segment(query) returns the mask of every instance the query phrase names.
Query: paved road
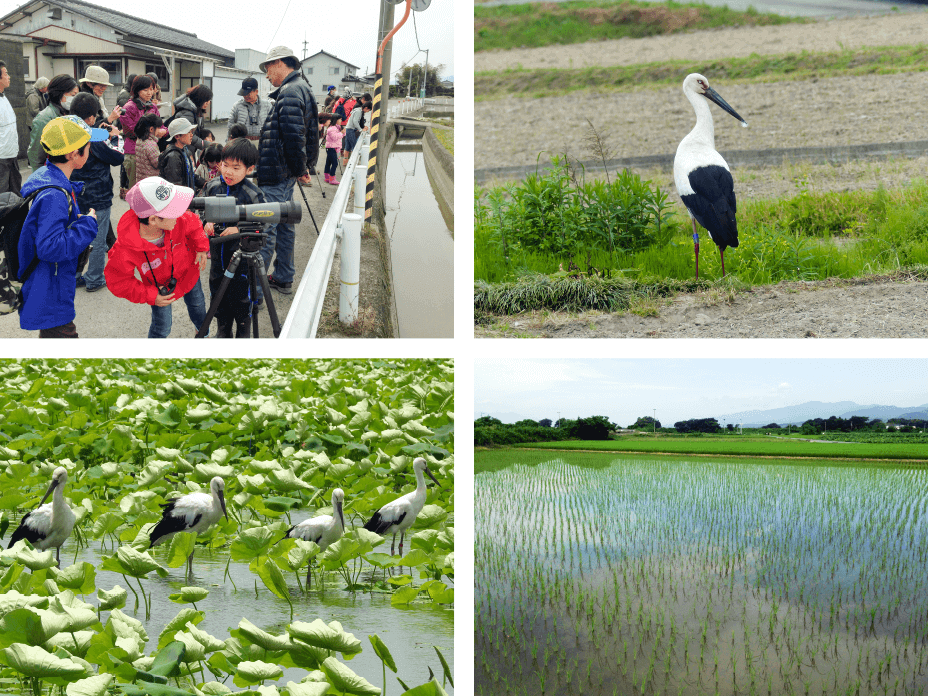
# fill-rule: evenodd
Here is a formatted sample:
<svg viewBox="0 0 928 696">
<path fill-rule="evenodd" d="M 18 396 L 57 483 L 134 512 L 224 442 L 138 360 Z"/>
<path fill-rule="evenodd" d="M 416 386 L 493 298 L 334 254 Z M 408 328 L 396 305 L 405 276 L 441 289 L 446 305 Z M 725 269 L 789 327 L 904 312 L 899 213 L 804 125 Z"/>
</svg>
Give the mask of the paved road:
<svg viewBox="0 0 928 696">
<path fill-rule="evenodd" d="M 895 2 L 891 0 L 700 0 L 708 5 L 719 6 L 727 6 L 732 10 L 745 11 L 750 7 L 762 13 L 773 13 L 786 16 L 827 17 L 841 17 L 886 14 L 894 11 L 921 10 L 925 8 L 924 4 L 905 2 Z M 491 0 L 477 4 L 484 7 L 519 4 L 534 0 Z M 547 0 L 545 1 L 563 2 L 569 0 Z M 646 0 L 656 2 L 662 2 L 665 0 Z"/>
<path fill-rule="evenodd" d="M 151 315 L 150 306 L 137 304 L 115 297 L 107 289 L 91 294 L 78 287 L 75 302 L 77 316 L 75 321 L 79 335 L 83 338 L 143 338 L 147 336 Z M 303 203 L 303 219 L 296 229 L 295 263 L 296 273 L 293 284 L 296 289 L 311 254 L 317 234 Z M 336 189 L 322 181 L 321 176 L 318 181 L 314 178 L 312 187 L 305 190 L 317 224 L 322 225 Z M 192 338 L 196 332 L 187 315 L 183 300 L 173 304 L 173 326 L 170 338 Z M 0 338 L 38 338 L 38 331 L 25 331 L 19 328 L 18 314 L 0 316 Z M 281 325 L 285 322 L 293 295 L 284 295 L 276 291 L 272 293 Z M 111 218 L 114 226 L 129 207 L 118 196 L 118 172 L 114 168 L 115 193 Z M 274 338 L 267 309 L 262 307 L 259 313 L 259 333 L 262 338 Z M 209 124 L 218 142 L 225 142 L 228 127 L 218 124 Z M 201 278 L 208 308 L 210 299 L 208 281 L 209 264 Z M 28 166 L 22 172 L 24 182 L 31 172 Z M 320 193 L 320 181 L 326 192 L 326 199 Z M 297 189 L 295 199 L 303 202 Z"/>
</svg>

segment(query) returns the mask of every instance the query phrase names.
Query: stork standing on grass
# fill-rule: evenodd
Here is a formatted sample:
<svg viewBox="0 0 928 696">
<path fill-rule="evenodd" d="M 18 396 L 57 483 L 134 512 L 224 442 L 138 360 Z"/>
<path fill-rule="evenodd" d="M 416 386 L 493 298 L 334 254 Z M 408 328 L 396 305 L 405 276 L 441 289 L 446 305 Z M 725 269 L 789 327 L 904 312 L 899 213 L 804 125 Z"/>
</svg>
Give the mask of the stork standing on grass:
<svg viewBox="0 0 928 696">
<path fill-rule="evenodd" d="M 323 515 L 307 519 L 289 529 L 286 536 L 292 538 L 298 538 L 315 543 L 323 551 L 343 536 L 345 527 L 343 512 L 344 493 L 342 489 L 336 487 L 332 492 L 331 498 L 334 515 Z M 311 564 L 307 571 L 307 589 L 309 589 L 311 581 Z"/>
<path fill-rule="evenodd" d="M 224 480 L 217 476 L 210 481 L 210 494 L 198 492 L 188 494 L 172 500 L 162 505 L 163 511 L 162 518 L 150 533 L 150 548 L 169 540 L 178 532 L 190 531 L 199 534 L 203 533 L 224 515 L 228 519 L 224 497 Z M 188 557 L 187 574 L 192 575 L 193 550 Z"/>
<path fill-rule="evenodd" d="M 708 101 L 712 101 L 741 122 L 744 128 L 749 124 L 709 85 L 707 78 L 694 72 L 686 77 L 683 84 L 683 92 L 694 108 L 697 119 L 695 127 L 680 143 L 677 149 L 674 162 L 674 179 L 677 190 L 692 219 L 697 280 L 699 276 L 699 239 L 696 227 L 696 221 L 707 230 L 710 237 L 719 247 L 724 277 L 724 250 L 728 247 L 737 247 L 736 201 L 731 173 L 725 160 L 715 149 L 713 119 Z"/>
<path fill-rule="evenodd" d="M 37 550 L 45 550 L 52 547 L 56 548 L 56 558 L 60 568 L 60 548 L 68 538 L 75 524 L 76 517 L 64 499 L 63 488 L 68 479 L 67 470 L 63 467 L 59 467 L 54 470 L 50 484 L 38 507 L 25 515 L 10 539 L 9 548 L 21 539 L 27 539 Z M 53 493 L 52 503 L 44 502 Z"/>
<path fill-rule="evenodd" d="M 384 536 L 393 533 L 393 539 L 391 545 L 391 557 L 394 553 L 395 535 L 400 532 L 400 557 L 403 553 L 403 540 L 405 531 L 411 527 L 425 503 L 427 492 L 423 474 L 427 473 L 437 486 L 437 481 L 428 468 L 426 460 L 420 457 L 414 460 L 413 469 L 415 473 L 417 485 L 415 490 L 385 505 L 364 525 L 365 529 Z"/>
</svg>

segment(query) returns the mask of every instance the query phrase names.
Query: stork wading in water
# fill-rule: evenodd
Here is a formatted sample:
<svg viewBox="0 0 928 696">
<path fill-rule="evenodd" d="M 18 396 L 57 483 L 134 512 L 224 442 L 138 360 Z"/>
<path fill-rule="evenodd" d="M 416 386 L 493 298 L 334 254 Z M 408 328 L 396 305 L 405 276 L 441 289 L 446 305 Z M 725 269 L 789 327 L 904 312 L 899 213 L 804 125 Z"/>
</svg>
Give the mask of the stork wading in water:
<svg viewBox="0 0 928 696">
<path fill-rule="evenodd" d="M 342 489 L 336 487 L 332 492 L 331 498 L 333 509 L 333 515 L 322 515 L 305 520 L 287 530 L 286 537 L 297 538 L 313 542 L 323 551 L 343 536 L 345 527 L 343 511 L 344 493 Z M 307 589 L 309 589 L 311 581 L 311 563 L 307 571 Z"/>
<path fill-rule="evenodd" d="M 715 149 L 713 119 L 708 101 L 712 101 L 747 127 L 747 123 L 709 84 L 707 78 L 694 72 L 686 77 L 683 84 L 683 92 L 694 108 L 697 119 L 695 127 L 679 144 L 674 161 L 674 179 L 677 190 L 692 219 L 697 280 L 699 276 L 699 239 L 696 227 L 697 222 L 708 231 L 710 237 L 719 247 L 723 276 L 725 275 L 724 264 L 724 250 L 728 247 L 737 247 L 736 201 L 731 173 L 725 160 Z"/>
<path fill-rule="evenodd" d="M 414 460 L 413 469 L 415 473 L 417 485 L 415 490 L 396 499 L 380 508 L 363 527 L 368 530 L 381 535 L 393 534 L 393 539 L 391 543 L 391 557 L 394 553 L 395 535 L 400 532 L 400 557 L 403 552 L 403 540 L 405 531 L 411 527 L 425 503 L 427 491 L 423 473 L 427 473 L 438 487 L 438 482 L 429 470 L 425 459 L 420 457 Z"/>
<path fill-rule="evenodd" d="M 63 467 L 59 467 L 54 470 L 50 484 L 38 507 L 25 515 L 10 539 L 9 548 L 21 539 L 26 539 L 38 550 L 44 550 L 54 547 L 56 551 L 56 558 L 60 568 L 60 548 L 68 538 L 74 526 L 76 517 L 64 499 L 63 488 L 68 479 L 67 470 Z M 44 503 L 50 495 L 54 495 L 51 503 Z"/>
<path fill-rule="evenodd" d="M 224 480 L 217 476 L 210 481 L 210 494 L 198 492 L 188 494 L 172 500 L 162 505 L 163 510 L 162 518 L 150 533 L 150 548 L 169 540 L 178 532 L 194 532 L 198 535 L 203 533 L 223 516 L 228 519 L 224 497 Z M 192 576 L 192 566 L 193 552 L 190 552 L 187 563 L 187 574 Z"/>
</svg>

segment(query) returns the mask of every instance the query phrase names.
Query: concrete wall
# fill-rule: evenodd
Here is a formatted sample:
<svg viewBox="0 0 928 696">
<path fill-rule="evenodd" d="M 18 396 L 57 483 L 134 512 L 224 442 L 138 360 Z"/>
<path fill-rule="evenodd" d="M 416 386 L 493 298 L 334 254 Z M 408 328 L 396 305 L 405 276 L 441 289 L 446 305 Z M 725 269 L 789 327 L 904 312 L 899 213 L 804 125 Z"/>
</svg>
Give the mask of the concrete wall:
<svg viewBox="0 0 928 696">
<path fill-rule="evenodd" d="M 28 146 L 30 133 L 25 101 L 25 81 L 23 75 L 23 45 L 21 41 L 10 39 L 0 38 L 0 60 L 4 61 L 11 76 L 11 85 L 3 92 L 13 107 L 16 118 L 19 143 L 19 157 L 24 157 Z"/>
<path fill-rule="evenodd" d="M 426 131 L 422 140 L 424 159 L 427 173 L 444 219 L 450 230 L 454 231 L 454 163 L 452 155 L 445 149 L 435 136 L 433 130 L 430 126 Z"/>
</svg>

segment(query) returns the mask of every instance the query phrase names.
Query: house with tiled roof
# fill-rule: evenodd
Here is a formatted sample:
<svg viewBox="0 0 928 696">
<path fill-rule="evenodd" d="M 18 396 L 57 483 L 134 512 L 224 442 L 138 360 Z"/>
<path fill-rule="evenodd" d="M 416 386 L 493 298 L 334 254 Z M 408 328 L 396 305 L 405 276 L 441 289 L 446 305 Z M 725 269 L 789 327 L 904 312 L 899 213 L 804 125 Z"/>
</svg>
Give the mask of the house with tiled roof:
<svg viewBox="0 0 928 696">
<path fill-rule="evenodd" d="M 320 50 L 315 54 L 306 58 L 301 61 L 303 71 L 317 100 L 325 96 L 329 87 L 334 85 L 337 89 L 340 95 L 346 87 L 353 92 L 359 91 L 359 86 L 366 87 L 368 83 L 357 75 L 358 67 L 324 50 Z"/>
<path fill-rule="evenodd" d="M 106 69 L 113 84 L 104 97 L 109 107 L 113 104 L 128 75 L 154 72 L 158 76 L 164 100 L 168 101 L 195 84 L 205 83 L 214 91 L 213 118 L 220 117 L 217 111 L 228 111 L 244 78 L 252 75 L 254 71 L 236 67 L 236 52 L 200 39 L 193 32 L 168 26 L 79 0 L 32 0 L 0 18 L 0 33 L 22 41 L 26 89 L 40 76 L 50 77 L 62 73 L 81 78 L 89 65 L 98 65 Z"/>
</svg>

